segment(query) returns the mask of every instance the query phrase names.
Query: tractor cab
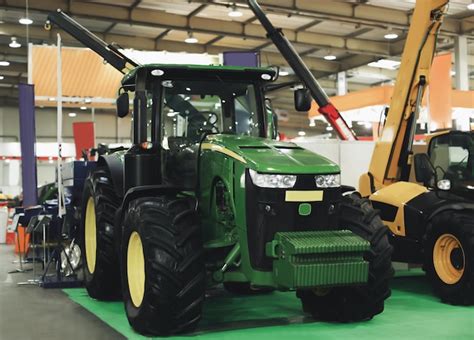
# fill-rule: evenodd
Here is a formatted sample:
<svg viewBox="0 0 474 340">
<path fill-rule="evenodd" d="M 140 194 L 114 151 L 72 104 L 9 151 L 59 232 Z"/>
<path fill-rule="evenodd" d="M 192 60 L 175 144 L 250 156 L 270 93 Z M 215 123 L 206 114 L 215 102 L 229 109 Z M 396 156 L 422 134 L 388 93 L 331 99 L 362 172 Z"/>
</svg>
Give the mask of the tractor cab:
<svg viewBox="0 0 474 340">
<path fill-rule="evenodd" d="M 199 148 L 208 135 L 222 135 L 261 138 L 271 138 L 275 136 L 276 126 L 272 111 L 268 109 L 265 100 L 265 87 L 276 77 L 273 69 L 217 66 L 179 65 L 169 65 L 153 64 L 138 67 L 124 77 L 119 98 L 117 102 L 117 111 L 119 116 L 125 116 L 129 110 L 129 92 L 134 92 L 133 133 L 134 144 L 161 153 L 161 174 L 164 182 L 194 189 L 196 182 Z"/>
<path fill-rule="evenodd" d="M 431 137 L 428 142 L 428 150 L 427 154 L 416 155 L 415 167 L 418 176 L 421 174 L 422 180 L 428 186 L 453 195 L 466 199 L 474 197 L 474 132 L 451 131 L 437 134 Z"/>
</svg>

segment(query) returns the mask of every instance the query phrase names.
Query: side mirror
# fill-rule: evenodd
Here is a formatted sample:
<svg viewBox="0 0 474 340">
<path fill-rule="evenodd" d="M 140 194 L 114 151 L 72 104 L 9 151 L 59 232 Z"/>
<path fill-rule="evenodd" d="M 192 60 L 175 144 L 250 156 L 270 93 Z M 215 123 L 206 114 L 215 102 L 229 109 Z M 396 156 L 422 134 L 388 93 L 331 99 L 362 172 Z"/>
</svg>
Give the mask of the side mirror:
<svg viewBox="0 0 474 340">
<path fill-rule="evenodd" d="M 421 182 L 425 185 L 429 185 L 429 184 L 435 175 L 435 170 L 427 154 L 423 153 L 414 155 L 415 176 L 417 182 Z"/>
<path fill-rule="evenodd" d="M 129 97 L 128 92 L 124 92 L 119 95 L 119 96 L 116 101 L 117 113 L 118 117 L 122 118 L 128 115 L 130 110 Z"/>
<path fill-rule="evenodd" d="M 295 109 L 300 112 L 305 111 L 309 111 L 311 107 L 312 99 L 311 95 L 309 90 L 305 88 L 301 89 L 297 89 L 294 93 L 294 99 Z"/>
</svg>

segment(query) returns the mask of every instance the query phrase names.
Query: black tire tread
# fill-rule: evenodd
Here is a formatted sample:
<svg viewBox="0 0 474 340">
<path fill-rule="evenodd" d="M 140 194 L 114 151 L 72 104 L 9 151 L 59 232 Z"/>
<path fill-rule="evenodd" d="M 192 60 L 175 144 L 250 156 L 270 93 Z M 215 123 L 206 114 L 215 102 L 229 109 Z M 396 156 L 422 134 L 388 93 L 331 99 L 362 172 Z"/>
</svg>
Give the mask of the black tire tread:
<svg viewBox="0 0 474 340">
<path fill-rule="evenodd" d="M 369 262 L 369 277 L 367 285 L 352 287 L 343 287 L 331 288 L 327 294 L 322 296 L 317 296 L 310 290 L 297 290 L 297 296 L 301 299 L 304 311 L 311 314 L 313 318 L 326 321 L 351 322 L 371 319 L 384 310 L 384 302 L 391 294 L 389 282 L 394 272 L 391 262 L 391 256 L 393 249 L 388 240 L 388 230 L 383 224 L 378 211 L 374 210 L 369 200 L 361 197 L 356 193 L 343 197 L 340 207 L 340 220 L 339 225 L 341 229 L 348 229 L 371 243 L 371 249 L 364 254 L 365 260 Z"/>
<path fill-rule="evenodd" d="M 119 207 L 121 201 L 114 190 L 110 174 L 106 167 L 99 166 L 90 175 L 87 179 L 83 202 L 84 212 L 89 197 L 93 197 L 95 202 L 95 206 L 97 230 L 97 246 L 95 270 L 93 274 L 89 273 L 87 267 L 85 260 L 85 251 L 83 251 L 83 263 L 85 263 L 84 269 L 85 285 L 89 295 L 95 299 L 104 300 L 118 300 L 121 296 L 121 290 L 120 267 L 114 241 L 114 213 Z M 85 214 L 82 215 L 81 249 L 84 249 L 84 226 Z"/>
<path fill-rule="evenodd" d="M 444 302 L 455 305 L 474 305 L 474 212 L 470 211 L 463 211 L 449 210 L 440 213 L 431 220 L 427 227 L 427 231 L 423 238 L 424 265 L 423 267 L 432 285 L 434 293 Z M 441 233 L 451 233 L 459 239 L 465 252 L 465 273 L 459 282 L 453 285 L 448 285 L 441 281 L 435 271 L 433 261 L 433 252 L 432 248 L 437 238 Z"/>
<path fill-rule="evenodd" d="M 191 331 L 196 327 L 201 317 L 206 285 L 201 230 L 197 213 L 190 206 L 187 199 L 178 198 L 169 196 L 140 198 L 130 202 L 124 221 L 124 234 L 123 245 L 128 244 L 128 238 L 132 231 L 133 226 L 137 226 L 135 230 L 140 234 L 145 254 L 146 281 L 145 286 L 145 296 L 139 309 L 132 305 L 128 290 L 128 283 L 126 277 L 126 246 L 123 247 L 122 255 L 123 267 L 122 271 L 123 285 L 123 291 L 128 319 L 133 328 L 142 334 L 153 335 L 168 335 Z"/>
</svg>

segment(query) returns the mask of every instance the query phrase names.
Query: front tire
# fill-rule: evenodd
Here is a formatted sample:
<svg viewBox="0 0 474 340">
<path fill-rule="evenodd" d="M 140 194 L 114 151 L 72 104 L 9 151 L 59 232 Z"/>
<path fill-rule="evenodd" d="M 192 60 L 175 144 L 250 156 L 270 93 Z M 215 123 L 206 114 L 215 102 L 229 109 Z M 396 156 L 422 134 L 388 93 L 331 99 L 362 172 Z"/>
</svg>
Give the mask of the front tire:
<svg viewBox="0 0 474 340">
<path fill-rule="evenodd" d="M 474 214 L 452 211 L 442 213 L 434 218 L 428 227 L 428 232 L 425 238 L 425 263 L 424 267 L 426 271 L 434 290 L 435 294 L 439 296 L 443 302 L 458 305 L 472 305 L 474 302 Z"/>
<path fill-rule="evenodd" d="M 391 261 L 392 248 L 388 240 L 386 228 L 383 224 L 378 212 L 374 210 L 369 200 L 361 198 L 357 193 L 343 197 L 340 207 L 340 229 L 348 229 L 371 243 L 371 249 L 364 254 L 364 259 L 369 262 L 369 276 L 368 283 L 362 286 L 323 288 L 311 290 L 297 290 L 297 296 L 301 299 L 304 311 L 312 315 L 315 319 L 327 321 L 348 322 L 367 320 L 371 319 L 384 310 L 384 302 L 390 295 L 389 282 L 394 273 Z"/>
<path fill-rule="evenodd" d="M 99 167 L 91 173 L 84 186 L 82 216 L 80 235 L 80 246 L 82 253 L 82 260 L 84 271 L 84 282 L 89 295 L 95 299 L 104 300 L 115 300 L 120 298 L 121 294 L 121 286 L 120 271 L 117 253 L 114 246 L 114 214 L 120 204 L 120 199 L 115 193 L 109 171 L 104 167 Z"/>
<path fill-rule="evenodd" d="M 205 272 L 201 231 L 197 214 L 186 199 L 164 197 L 146 197 L 137 199 L 130 202 L 124 221 L 124 230 L 122 242 L 122 281 L 125 309 L 129 323 L 139 333 L 147 335 L 167 335 L 192 331 L 197 325 L 202 315 L 202 306 L 205 294 Z"/>
</svg>

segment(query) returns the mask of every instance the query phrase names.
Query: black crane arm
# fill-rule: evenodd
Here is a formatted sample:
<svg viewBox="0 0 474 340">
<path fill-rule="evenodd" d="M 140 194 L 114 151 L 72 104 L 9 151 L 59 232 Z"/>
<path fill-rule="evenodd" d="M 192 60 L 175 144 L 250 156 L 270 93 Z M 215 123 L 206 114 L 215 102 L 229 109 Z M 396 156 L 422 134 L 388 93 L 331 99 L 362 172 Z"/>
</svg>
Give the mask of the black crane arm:
<svg viewBox="0 0 474 340">
<path fill-rule="evenodd" d="M 325 92 L 292 45 L 284 35 L 281 29 L 275 28 L 261 8 L 256 0 L 248 0 L 248 5 L 267 32 L 267 36 L 271 39 L 282 55 L 298 77 L 305 85 L 311 93 L 313 98 L 319 106 L 319 111 L 333 127 L 341 139 L 346 140 L 357 140 L 357 138 L 334 105 L 329 100 Z"/>
<path fill-rule="evenodd" d="M 106 62 L 124 74 L 139 65 L 137 63 L 126 56 L 115 46 L 104 41 L 69 16 L 60 9 L 56 11 L 49 13 L 48 17 L 47 17 L 49 24 L 55 24 L 68 33 L 84 45 L 103 57 Z"/>
</svg>

